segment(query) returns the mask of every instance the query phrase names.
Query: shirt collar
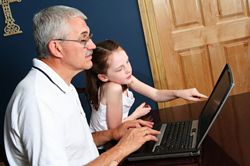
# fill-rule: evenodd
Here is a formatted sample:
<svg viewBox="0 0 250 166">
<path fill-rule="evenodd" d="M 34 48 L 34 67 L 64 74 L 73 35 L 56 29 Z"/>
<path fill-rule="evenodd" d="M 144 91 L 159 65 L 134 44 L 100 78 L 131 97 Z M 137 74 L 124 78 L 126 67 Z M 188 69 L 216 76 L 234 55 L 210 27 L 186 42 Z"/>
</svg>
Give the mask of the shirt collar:
<svg viewBox="0 0 250 166">
<path fill-rule="evenodd" d="M 63 93 L 68 93 L 66 92 L 72 91 L 73 86 L 72 84 L 68 85 L 67 84 L 54 70 L 45 63 L 42 61 L 36 58 L 34 58 L 33 61 L 33 66 L 36 68 L 38 68 L 38 70 L 47 76 L 49 80 L 59 88 Z"/>
</svg>

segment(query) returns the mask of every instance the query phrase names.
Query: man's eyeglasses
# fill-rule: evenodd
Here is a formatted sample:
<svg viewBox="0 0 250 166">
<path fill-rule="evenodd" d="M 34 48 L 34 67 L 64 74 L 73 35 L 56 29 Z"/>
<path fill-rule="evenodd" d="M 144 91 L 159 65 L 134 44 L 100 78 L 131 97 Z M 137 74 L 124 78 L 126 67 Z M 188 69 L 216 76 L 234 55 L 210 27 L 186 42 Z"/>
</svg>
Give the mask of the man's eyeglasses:
<svg viewBox="0 0 250 166">
<path fill-rule="evenodd" d="M 79 43 L 85 48 L 86 48 L 89 41 L 90 40 L 92 40 L 93 35 L 91 32 L 88 37 L 86 39 L 82 40 L 78 40 L 64 39 L 55 39 L 53 40 L 66 41 L 75 42 Z"/>
</svg>

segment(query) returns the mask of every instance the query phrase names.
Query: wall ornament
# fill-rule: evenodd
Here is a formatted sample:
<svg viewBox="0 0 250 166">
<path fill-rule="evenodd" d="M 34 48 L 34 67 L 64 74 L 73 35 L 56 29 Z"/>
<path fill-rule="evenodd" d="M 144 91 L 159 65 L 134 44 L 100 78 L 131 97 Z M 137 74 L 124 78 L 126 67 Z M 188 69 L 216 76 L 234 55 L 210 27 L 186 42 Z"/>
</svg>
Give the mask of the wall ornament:
<svg viewBox="0 0 250 166">
<path fill-rule="evenodd" d="M 12 14 L 11 11 L 10 6 L 9 4 L 13 2 L 21 2 L 21 0 L 0 0 L 0 5 L 2 5 L 2 7 L 5 19 L 6 26 L 4 28 L 4 34 L 2 35 L 7 36 L 23 33 L 22 32 L 19 25 L 15 24 L 15 21 L 13 17 L 12 18 Z"/>
</svg>

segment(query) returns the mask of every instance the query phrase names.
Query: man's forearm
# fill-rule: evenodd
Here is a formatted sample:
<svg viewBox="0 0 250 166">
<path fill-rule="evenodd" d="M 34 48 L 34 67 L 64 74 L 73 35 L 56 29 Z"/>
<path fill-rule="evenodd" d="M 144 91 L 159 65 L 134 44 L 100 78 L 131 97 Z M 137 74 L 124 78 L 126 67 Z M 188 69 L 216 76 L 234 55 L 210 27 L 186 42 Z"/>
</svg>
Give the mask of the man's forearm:
<svg viewBox="0 0 250 166">
<path fill-rule="evenodd" d="M 91 162 L 88 164 L 86 165 L 91 166 L 99 165 L 106 166 L 117 165 L 129 154 L 123 150 L 125 150 L 124 146 L 123 148 L 122 148 L 118 146 L 114 146 L 114 147 L 103 153 L 96 159 Z"/>
<path fill-rule="evenodd" d="M 103 130 L 105 131 L 100 131 L 92 133 L 93 138 L 96 145 L 97 146 L 99 146 L 103 145 L 108 142 L 114 139 L 113 137 L 113 133 L 112 130 Z"/>
</svg>

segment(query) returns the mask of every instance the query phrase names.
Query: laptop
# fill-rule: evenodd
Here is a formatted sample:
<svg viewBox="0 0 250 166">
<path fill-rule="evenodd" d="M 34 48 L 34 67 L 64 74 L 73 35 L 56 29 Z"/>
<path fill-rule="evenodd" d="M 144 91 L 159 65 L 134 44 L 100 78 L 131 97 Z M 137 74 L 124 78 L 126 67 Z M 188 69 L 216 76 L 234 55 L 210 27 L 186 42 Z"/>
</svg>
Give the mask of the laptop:
<svg viewBox="0 0 250 166">
<path fill-rule="evenodd" d="M 229 64 L 226 64 L 211 94 L 205 104 L 199 116 L 199 120 L 195 120 L 176 122 L 170 122 L 158 124 L 156 123 L 154 128 L 161 131 L 161 134 L 157 136 L 159 140 L 158 142 L 151 141 L 147 142 L 137 151 L 128 156 L 127 159 L 131 161 L 167 158 L 182 157 L 196 156 L 200 155 L 200 149 L 202 143 L 216 119 L 218 115 L 229 95 L 234 85 L 232 73 Z"/>
</svg>

